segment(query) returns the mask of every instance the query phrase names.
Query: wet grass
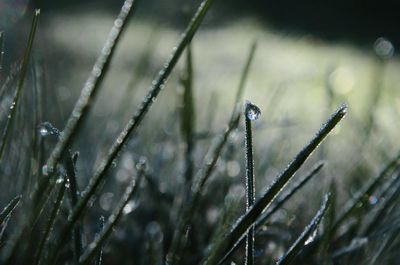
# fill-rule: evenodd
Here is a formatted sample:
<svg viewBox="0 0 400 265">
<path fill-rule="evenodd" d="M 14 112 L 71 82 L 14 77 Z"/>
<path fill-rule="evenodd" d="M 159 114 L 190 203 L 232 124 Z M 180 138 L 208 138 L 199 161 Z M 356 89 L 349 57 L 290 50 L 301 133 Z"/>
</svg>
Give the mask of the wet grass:
<svg viewBox="0 0 400 265">
<path fill-rule="evenodd" d="M 131 98 L 140 94 L 137 87 L 148 80 L 134 75 L 124 93 L 123 104 L 112 114 L 96 117 L 99 93 L 106 88 L 106 77 L 113 74 L 113 64 L 124 33 L 129 34 L 128 26 L 137 2 L 126 0 L 120 11 L 68 118 L 46 119 L 56 116 L 55 109 L 63 109 L 60 95 L 45 83 L 45 65 L 32 55 L 37 48 L 34 44 L 39 12 L 35 12 L 23 59 L 2 81 L 2 106 L 12 105 L 11 111 L 2 110 L 3 126 L 0 167 L 2 190 L 1 201 L 5 206 L 0 215 L 0 264 L 170 264 L 251 264 L 375 264 L 392 264 L 398 257 L 399 238 L 398 234 L 399 156 L 391 158 L 382 146 L 371 159 L 366 156 L 376 144 L 370 142 L 383 136 L 376 113 L 366 113 L 365 123 L 351 115 L 343 122 L 349 107 L 341 105 L 311 138 L 309 133 L 317 127 L 309 125 L 320 122 L 319 115 L 307 115 L 306 107 L 287 121 L 279 104 L 290 105 L 293 100 L 306 100 L 308 93 L 299 93 L 288 98 L 277 89 L 266 104 L 262 96 L 244 104 L 245 89 L 252 80 L 255 61 L 262 57 L 259 42 L 251 42 L 247 56 L 242 56 L 241 69 L 230 78 L 229 83 L 239 82 L 225 95 L 211 94 L 209 104 L 197 99 L 210 91 L 203 88 L 210 81 L 198 74 L 204 65 L 195 57 L 196 35 L 212 4 L 213 0 L 203 0 L 180 37 L 175 39 L 170 56 L 162 63 L 153 62 L 151 55 L 157 47 L 154 36 L 145 54 L 137 60 L 146 67 L 153 63 L 158 66 L 158 73 L 146 90 L 145 97 L 136 106 Z M 339 70 L 335 67 L 324 77 L 325 114 L 342 98 L 332 81 L 332 75 Z M 388 57 L 377 49 L 378 59 L 374 87 L 383 87 Z M 135 105 L 136 110 L 123 126 L 112 126 L 115 115 L 126 116 L 129 105 Z M 356 131 L 359 141 L 343 149 L 340 140 L 350 135 L 346 130 Z M 384 92 L 375 90 L 370 104 L 375 108 L 384 100 Z M 295 174 L 310 164 L 316 165 L 298 179 Z M 274 116 L 281 116 L 280 126 L 271 125 Z M 150 109 L 160 113 L 159 120 L 151 116 Z M 303 126 L 290 127 L 306 120 L 313 120 Z M 296 147 L 300 150 L 285 168 Z M 307 108 L 320 111 L 319 105 L 310 104 Z M 374 178 L 374 167 L 383 167 Z M 1 32 L 0 39 L 1 48 L 6 33 Z M 169 109 L 161 101 L 168 96 Z M 62 132 L 52 123 L 61 123 Z M 181 71 L 177 81 L 173 73 Z M 328 142 L 323 142 L 329 134 L 333 134 Z M 169 86 L 180 87 L 175 93 Z M 103 124 L 111 130 L 101 130 Z M 218 115 L 225 117 L 221 124 Z M 91 134 L 84 128 L 90 125 Z M 232 106 L 226 111 L 227 101 Z M 200 117 L 207 117 L 205 124 Z M 315 211 L 322 198 L 322 205 Z M 323 150 L 315 152 L 323 144 Z"/>
</svg>

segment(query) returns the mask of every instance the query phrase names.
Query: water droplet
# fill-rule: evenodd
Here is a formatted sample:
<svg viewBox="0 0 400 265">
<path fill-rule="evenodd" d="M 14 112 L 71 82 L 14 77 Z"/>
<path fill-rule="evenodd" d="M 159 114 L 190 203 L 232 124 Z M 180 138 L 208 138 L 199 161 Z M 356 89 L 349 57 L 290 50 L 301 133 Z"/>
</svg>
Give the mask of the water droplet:
<svg viewBox="0 0 400 265">
<path fill-rule="evenodd" d="M 369 196 L 368 200 L 370 205 L 372 206 L 376 205 L 379 201 L 379 199 L 375 196 L 371 195 L 373 196 Z"/>
<path fill-rule="evenodd" d="M 42 127 L 41 127 L 39 131 L 41 136 L 45 137 L 46 136 L 49 134 L 48 130 L 46 128 Z"/>
<path fill-rule="evenodd" d="M 248 101 L 246 103 L 245 111 L 246 117 L 250 120 L 256 120 L 260 117 L 261 113 L 260 109 L 255 105 Z"/>
<path fill-rule="evenodd" d="M 61 136 L 60 131 L 49 122 L 45 122 L 39 125 L 39 132 L 41 136 L 45 137 L 51 135 L 55 135 L 59 137 Z"/>
<path fill-rule="evenodd" d="M 132 200 L 128 202 L 123 209 L 123 214 L 125 214 L 125 215 L 130 213 L 136 208 L 137 204 L 138 203 L 134 200 Z"/>
<path fill-rule="evenodd" d="M 374 44 L 374 49 L 376 54 L 383 59 L 387 59 L 393 56 L 394 52 L 394 46 L 388 39 L 381 37 L 377 39 Z"/>
<path fill-rule="evenodd" d="M 46 176 L 50 175 L 53 171 L 48 165 L 44 165 L 42 168 L 42 173 L 45 177 Z"/>
<path fill-rule="evenodd" d="M 64 180 L 63 176 L 59 176 L 56 181 L 56 184 L 61 184 Z"/>
</svg>

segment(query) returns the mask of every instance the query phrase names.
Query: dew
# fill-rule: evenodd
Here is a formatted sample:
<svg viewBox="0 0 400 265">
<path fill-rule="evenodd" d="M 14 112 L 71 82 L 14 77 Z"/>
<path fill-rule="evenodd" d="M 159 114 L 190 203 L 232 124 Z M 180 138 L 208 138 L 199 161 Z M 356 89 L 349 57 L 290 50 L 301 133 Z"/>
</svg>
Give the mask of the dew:
<svg viewBox="0 0 400 265">
<path fill-rule="evenodd" d="M 256 120 L 260 117 L 261 113 L 260 109 L 255 105 L 248 101 L 246 103 L 245 111 L 246 117 L 250 120 Z"/>
<path fill-rule="evenodd" d="M 42 169 L 42 173 L 45 177 L 46 176 L 50 175 L 53 171 L 47 164 L 43 166 Z"/>
<path fill-rule="evenodd" d="M 314 241 L 315 237 L 316 239 L 317 233 L 317 229 L 315 229 L 308 239 L 305 241 L 305 245 L 307 245 Z"/>
<path fill-rule="evenodd" d="M 49 135 L 49 131 L 45 128 L 43 127 L 42 126 L 39 130 L 40 135 L 44 137 L 48 135 Z"/>
<path fill-rule="evenodd" d="M 394 46 L 388 39 L 381 37 L 377 39 L 374 44 L 374 50 L 377 55 L 383 59 L 387 59 L 393 56 L 394 52 Z"/>
<path fill-rule="evenodd" d="M 56 181 L 57 184 L 61 184 L 64 180 L 65 179 L 61 176 L 59 176 Z"/>
<path fill-rule="evenodd" d="M 370 205 L 373 206 L 377 204 L 378 204 L 379 200 L 376 196 L 369 196 L 368 200 Z"/>
<path fill-rule="evenodd" d="M 132 212 L 137 206 L 139 204 L 134 200 L 132 200 L 128 202 L 123 209 L 123 214 L 127 215 L 128 214 Z"/>
<path fill-rule="evenodd" d="M 42 137 L 45 137 L 51 135 L 55 135 L 59 137 L 61 137 L 61 135 L 60 131 L 49 122 L 44 122 L 39 125 L 39 132 Z"/>
</svg>

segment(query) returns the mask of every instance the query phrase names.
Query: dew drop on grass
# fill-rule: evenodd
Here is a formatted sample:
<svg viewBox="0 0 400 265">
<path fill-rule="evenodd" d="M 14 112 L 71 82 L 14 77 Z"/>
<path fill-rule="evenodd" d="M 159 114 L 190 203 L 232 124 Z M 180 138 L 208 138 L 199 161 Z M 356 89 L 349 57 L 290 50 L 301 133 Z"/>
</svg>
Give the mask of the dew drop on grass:
<svg viewBox="0 0 400 265">
<path fill-rule="evenodd" d="M 128 202 L 123 209 L 123 214 L 126 215 L 132 212 L 137 206 L 137 202 L 134 200 L 132 200 Z"/>
<path fill-rule="evenodd" d="M 370 205 L 372 206 L 376 205 L 379 201 L 379 199 L 375 196 L 369 196 L 368 200 Z"/>
<path fill-rule="evenodd" d="M 42 173 L 44 176 L 48 176 L 51 172 L 51 170 L 48 165 L 44 165 L 42 168 Z"/>
<path fill-rule="evenodd" d="M 261 113 L 260 109 L 255 105 L 248 101 L 246 103 L 245 112 L 246 116 L 248 119 L 253 121 L 258 119 L 260 117 Z"/>
<path fill-rule="evenodd" d="M 49 135 L 49 131 L 44 127 L 41 127 L 39 130 L 40 135 L 44 137 L 48 135 Z"/>
</svg>

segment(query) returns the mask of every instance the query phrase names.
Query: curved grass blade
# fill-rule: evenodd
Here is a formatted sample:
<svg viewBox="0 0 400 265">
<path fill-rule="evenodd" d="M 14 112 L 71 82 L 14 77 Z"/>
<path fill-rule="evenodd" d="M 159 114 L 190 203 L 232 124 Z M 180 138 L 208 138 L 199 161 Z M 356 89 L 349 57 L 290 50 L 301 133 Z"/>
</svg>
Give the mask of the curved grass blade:
<svg viewBox="0 0 400 265">
<path fill-rule="evenodd" d="M 54 227 L 54 224 L 56 220 L 58 214 L 63 201 L 64 195 L 66 188 L 66 177 L 63 177 L 62 181 L 61 181 L 59 190 L 57 196 L 56 200 L 52 209 L 49 220 L 48 221 L 42 237 L 37 248 L 38 249 L 36 257 L 35 265 L 37 264 L 41 264 L 44 257 L 45 251 L 45 246 L 48 246 L 50 239 L 51 233 Z"/>
<path fill-rule="evenodd" d="M 22 63 L 18 84 L 13 98 L 13 102 L 11 104 L 2 137 L 1 141 L 0 150 L 0 161 L 2 160 L 6 144 L 7 144 L 8 140 L 14 120 L 20 97 L 24 83 L 29 64 L 29 60 L 31 56 L 32 49 L 37 27 L 40 13 L 40 10 L 36 9 L 34 14 L 30 32 Z"/>
<path fill-rule="evenodd" d="M 120 219 L 122 215 L 124 209 L 127 204 L 137 192 L 139 188 L 142 177 L 144 173 L 143 171 L 140 171 L 137 179 L 132 180 L 131 184 L 127 188 L 124 194 L 117 207 L 109 218 L 103 229 L 100 233 L 98 237 L 95 238 L 93 242 L 90 243 L 82 255 L 79 260 L 79 264 L 89 264 L 90 262 L 99 251 L 105 241 L 110 235 L 114 227 Z"/>
<path fill-rule="evenodd" d="M 11 200 L 8 204 L 3 210 L 0 214 L 0 226 L 4 224 L 5 220 L 11 215 L 13 210 L 16 208 L 22 197 L 23 196 L 19 195 L 17 196 Z"/>
<path fill-rule="evenodd" d="M 293 260 L 302 249 L 304 245 L 307 240 L 316 229 L 321 220 L 330 204 L 330 197 L 328 193 L 326 196 L 325 194 L 324 200 L 321 207 L 315 216 L 309 224 L 304 230 L 294 243 L 289 249 L 279 260 L 276 264 L 279 265 L 287 265 L 291 264 Z"/>
<path fill-rule="evenodd" d="M 107 73 L 118 43 L 120 43 L 120 39 L 127 26 L 127 22 L 135 9 L 134 10 L 134 5 L 138 2 L 134 0 L 125 0 L 125 1 L 117 17 L 105 43 L 100 54 L 97 59 L 89 76 L 83 87 L 80 97 L 76 103 L 63 131 L 62 137 L 53 150 L 46 164 L 51 173 L 60 160 L 63 154 L 79 129 L 81 123 L 89 111 L 100 86 L 104 78 Z"/>
<path fill-rule="evenodd" d="M 232 248 L 256 221 L 261 214 L 271 203 L 297 171 L 312 153 L 325 138 L 342 119 L 347 112 L 347 107 L 343 104 L 321 128 L 309 144 L 305 146 L 289 165 L 280 175 L 264 194 L 261 198 L 257 200 L 253 207 L 234 224 L 230 233 L 226 235 L 224 239 L 214 246 L 212 251 L 204 264 L 209 265 L 219 263 L 220 259 Z"/>
<path fill-rule="evenodd" d="M 129 138 L 129 137 L 138 127 L 161 90 L 164 86 L 169 76 L 179 59 L 185 48 L 190 42 L 200 25 L 208 10 L 213 2 L 213 0 L 205 0 L 200 5 L 184 33 L 178 45 L 174 50 L 171 56 L 164 65 L 157 78 L 152 83 L 151 89 L 139 108 L 132 118 L 131 118 L 110 149 L 106 158 L 102 162 L 83 193 L 84 195 L 72 212 L 68 218 L 68 222 L 61 232 L 61 237 L 56 248 L 58 250 L 66 240 L 71 230 L 85 209 L 88 202 L 106 176 L 105 174 L 112 164 L 112 162 L 117 156 L 120 151 Z"/>
<path fill-rule="evenodd" d="M 257 221 L 254 226 L 256 231 L 260 230 L 268 220 L 277 210 L 281 209 L 282 205 L 286 202 L 300 189 L 314 176 L 320 171 L 325 164 L 324 162 L 320 162 L 307 174 L 299 181 L 293 185 L 293 187 L 282 195 L 280 198 L 278 197 L 276 202 L 271 205 L 271 208 L 266 211 Z M 230 250 L 218 264 L 218 265 L 222 264 L 241 246 L 244 241 L 244 237 L 242 237 L 240 241 Z"/>
</svg>

